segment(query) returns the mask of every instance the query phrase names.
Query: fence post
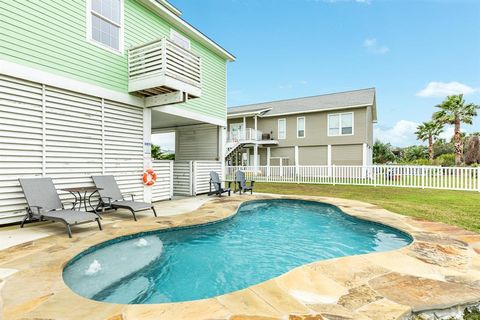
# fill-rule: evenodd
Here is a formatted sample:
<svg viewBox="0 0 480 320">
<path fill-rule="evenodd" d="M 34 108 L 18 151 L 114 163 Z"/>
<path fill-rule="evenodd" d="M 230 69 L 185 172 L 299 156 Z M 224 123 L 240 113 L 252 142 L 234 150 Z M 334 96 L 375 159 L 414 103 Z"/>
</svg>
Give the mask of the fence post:
<svg viewBox="0 0 480 320">
<path fill-rule="evenodd" d="M 374 187 L 377 187 L 377 168 L 379 167 L 375 166 L 372 166 L 373 172 L 372 176 L 374 183 Z"/>
<path fill-rule="evenodd" d="M 480 167 L 477 167 L 477 180 L 478 188 L 478 192 L 480 192 Z"/>
<path fill-rule="evenodd" d="M 421 174 L 422 178 L 421 182 L 422 180 L 421 186 L 422 184 L 422 189 L 426 188 L 425 187 L 425 168 L 423 165 L 421 168 Z"/>
<path fill-rule="evenodd" d="M 334 164 L 330 167 L 332 167 L 332 173 L 333 185 L 337 184 L 336 183 L 335 165 Z"/>
</svg>

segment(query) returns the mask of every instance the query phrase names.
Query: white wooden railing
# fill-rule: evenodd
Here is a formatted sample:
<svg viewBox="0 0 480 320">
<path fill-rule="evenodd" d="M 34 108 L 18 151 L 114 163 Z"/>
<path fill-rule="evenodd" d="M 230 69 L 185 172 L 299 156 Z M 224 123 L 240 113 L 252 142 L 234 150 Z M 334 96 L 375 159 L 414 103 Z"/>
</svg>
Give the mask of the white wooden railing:
<svg viewBox="0 0 480 320">
<path fill-rule="evenodd" d="M 276 182 L 295 183 L 357 185 L 399 187 L 475 191 L 480 192 L 480 168 L 466 167 L 409 166 L 374 165 L 370 166 L 339 166 L 334 165 L 330 166 L 227 166 L 225 174 L 227 179 L 233 179 L 237 169 L 246 172 L 247 179 L 262 182 Z"/>
<path fill-rule="evenodd" d="M 260 130 L 256 130 L 252 128 L 246 128 L 245 130 L 235 131 L 236 132 L 229 131 L 228 134 L 227 138 L 227 142 L 233 142 L 252 141 L 261 141 L 262 139 L 262 133 Z"/>
<path fill-rule="evenodd" d="M 166 37 L 129 49 L 128 54 L 128 62 L 129 80 L 130 84 L 135 81 L 139 82 L 156 77 L 166 76 L 174 78 L 180 81 L 199 88 L 201 87 L 201 58 L 189 51 L 179 46 Z M 132 90 L 135 90 L 135 85 Z"/>
<path fill-rule="evenodd" d="M 169 160 L 153 160 L 152 166 L 155 171 L 157 175 L 156 183 L 152 187 L 152 201 L 157 201 L 169 199 L 173 198 L 173 161 Z"/>
<path fill-rule="evenodd" d="M 173 191 L 175 195 L 182 195 L 189 196 L 206 193 L 209 191 L 210 172 L 214 171 L 221 175 L 222 169 L 222 163 L 218 161 L 197 160 L 199 161 L 175 161 L 173 168 Z"/>
</svg>

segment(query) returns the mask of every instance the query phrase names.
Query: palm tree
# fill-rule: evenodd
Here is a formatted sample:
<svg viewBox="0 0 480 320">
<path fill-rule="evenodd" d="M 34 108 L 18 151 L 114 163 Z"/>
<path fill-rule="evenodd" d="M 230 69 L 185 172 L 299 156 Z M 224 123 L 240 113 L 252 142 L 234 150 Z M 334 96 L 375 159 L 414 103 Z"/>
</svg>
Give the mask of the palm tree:
<svg viewBox="0 0 480 320">
<path fill-rule="evenodd" d="M 472 120 L 477 114 L 476 110 L 480 108 L 480 106 L 473 103 L 466 104 L 462 94 L 449 96 L 440 104 L 436 106 L 439 110 L 433 114 L 433 120 L 443 124 L 450 124 L 454 125 L 454 134 L 453 138 L 454 142 L 455 162 L 456 165 L 462 165 L 463 146 L 461 134 L 461 123 L 472 124 Z"/>
<path fill-rule="evenodd" d="M 429 160 L 432 161 L 434 157 L 433 146 L 434 142 L 443 131 L 443 125 L 436 121 L 427 121 L 429 122 L 424 122 L 417 127 L 417 131 L 415 133 L 418 139 L 422 141 L 428 141 L 428 148 Z"/>
</svg>

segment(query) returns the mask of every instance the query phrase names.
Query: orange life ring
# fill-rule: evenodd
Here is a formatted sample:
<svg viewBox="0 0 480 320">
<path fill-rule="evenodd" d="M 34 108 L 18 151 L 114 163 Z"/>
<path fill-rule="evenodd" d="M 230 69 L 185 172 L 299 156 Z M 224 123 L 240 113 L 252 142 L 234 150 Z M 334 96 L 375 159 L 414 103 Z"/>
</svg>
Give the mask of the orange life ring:
<svg viewBox="0 0 480 320">
<path fill-rule="evenodd" d="M 147 169 L 143 175 L 143 183 L 148 186 L 152 186 L 156 181 L 157 177 L 157 175 L 153 169 Z"/>
</svg>

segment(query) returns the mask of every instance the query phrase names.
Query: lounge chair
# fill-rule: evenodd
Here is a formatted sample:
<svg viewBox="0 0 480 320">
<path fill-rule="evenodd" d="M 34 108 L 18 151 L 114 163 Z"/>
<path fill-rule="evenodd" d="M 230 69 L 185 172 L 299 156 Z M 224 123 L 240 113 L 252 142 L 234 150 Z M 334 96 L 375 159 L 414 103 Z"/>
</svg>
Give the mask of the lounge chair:
<svg viewBox="0 0 480 320">
<path fill-rule="evenodd" d="M 110 175 L 104 175 L 100 176 L 92 176 L 94 183 L 99 190 L 100 199 L 97 206 L 97 210 L 100 208 L 109 208 L 117 210 L 119 208 L 130 210 L 133 215 L 134 220 L 137 221 L 135 213 L 141 211 L 148 210 L 152 210 L 156 218 L 157 216 L 154 206 L 150 203 L 147 203 L 135 201 L 133 194 L 123 194 L 119 188 L 114 176 Z M 125 196 L 130 196 L 132 200 L 126 200 Z"/>
<path fill-rule="evenodd" d="M 241 194 L 243 190 L 244 194 L 245 192 L 250 191 L 253 195 L 254 181 L 250 181 L 250 185 L 248 187 L 244 172 L 240 170 L 237 170 L 235 176 L 236 183 L 238 184 L 240 194 Z"/>
<path fill-rule="evenodd" d="M 209 197 L 211 195 L 217 194 L 220 198 L 223 193 L 228 193 L 228 196 L 232 195 L 231 194 L 230 181 L 229 183 L 229 187 L 227 188 L 222 188 L 222 184 L 218 174 L 217 172 L 211 171 L 210 174 L 210 192 L 208 193 Z M 214 186 L 214 190 L 212 192 L 212 185 Z"/>
<path fill-rule="evenodd" d="M 71 229 L 71 225 L 83 224 L 96 221 L 100 230 L 102 230 L 99 216 L 93 213 L 66 209 L 61 201 L 56 189 L 51 178 L 21 178 L 19 181 L 24 193 L 28 207 L 26 208 L 27 213 L 21 224 L 22 229 L 26 220 L 54 221 L 58 221 L 63 223 L 66 226 L 69 237 L 72 238 Z"/>
</svg>

